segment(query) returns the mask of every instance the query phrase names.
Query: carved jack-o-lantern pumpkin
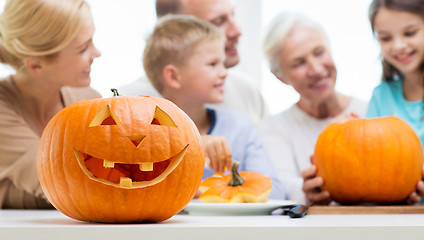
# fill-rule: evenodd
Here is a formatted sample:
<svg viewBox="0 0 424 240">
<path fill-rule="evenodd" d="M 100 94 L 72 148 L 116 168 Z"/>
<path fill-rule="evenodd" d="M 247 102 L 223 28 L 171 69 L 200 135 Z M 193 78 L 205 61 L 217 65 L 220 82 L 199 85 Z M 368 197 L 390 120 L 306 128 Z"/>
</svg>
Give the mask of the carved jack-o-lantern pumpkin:
<svg viewBox="0 0 424 240">
<path fill-rule="evenodd" d="M 59 210 L 73 219 L 102 222 L 156 222 L 168 219 L 183 209 L 194 196 L 202 179 L 204 164 L 204 155 L 198 130 L 190 118 L 175 105 L 166 99 L 142 96 L 136 97 L 119 97 L 89 100 L 75 103 L 63 109 L 49 122 L 42 135 L 38 152 L 37 167 L 41 185 L 48 199 Z"/>
</svg>

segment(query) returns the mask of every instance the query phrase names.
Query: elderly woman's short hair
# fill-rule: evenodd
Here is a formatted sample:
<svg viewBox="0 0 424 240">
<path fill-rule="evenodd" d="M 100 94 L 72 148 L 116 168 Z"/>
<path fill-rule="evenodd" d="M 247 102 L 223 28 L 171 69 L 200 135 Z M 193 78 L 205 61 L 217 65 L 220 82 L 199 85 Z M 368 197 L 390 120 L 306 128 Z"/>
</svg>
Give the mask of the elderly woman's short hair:
<svg viewBox="0 0 424 240">
<path fill-rule="evenodd" d="M 286 39 L 290 33 L 294 28 L 302 26 L 307 27 L 320 31 L 324 35 L 328 43 L 328 39 L 321 25 L 315 21 L 311 18 L 303 14 L 296 12 L 282 12 L 275 17 L 271 22 L 268 27 L 267 31 L 265 33 L 262 48 L 265 56 L 269 65 L 270 69 L 273 73 L 279 73 L 279 62 L 278 55 L 285 43 Z"/>
</svg>

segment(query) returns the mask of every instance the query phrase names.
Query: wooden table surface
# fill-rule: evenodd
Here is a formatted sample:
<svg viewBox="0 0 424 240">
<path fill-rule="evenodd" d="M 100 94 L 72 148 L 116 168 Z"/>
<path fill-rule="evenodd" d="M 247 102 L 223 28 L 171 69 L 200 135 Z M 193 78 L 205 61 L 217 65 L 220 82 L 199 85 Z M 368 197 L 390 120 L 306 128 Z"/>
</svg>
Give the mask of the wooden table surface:
<svg viewBox="0 0 424 240">
<path fill-rule="evenodd" d="M 394 206 L 313 206 L 308 209 L 308 214 L 424 214 L 424 205 L 417 205 L 403 206 L 398 205 Z M 424 238 L 424 232 L 423 235 Z"/>
</svg>

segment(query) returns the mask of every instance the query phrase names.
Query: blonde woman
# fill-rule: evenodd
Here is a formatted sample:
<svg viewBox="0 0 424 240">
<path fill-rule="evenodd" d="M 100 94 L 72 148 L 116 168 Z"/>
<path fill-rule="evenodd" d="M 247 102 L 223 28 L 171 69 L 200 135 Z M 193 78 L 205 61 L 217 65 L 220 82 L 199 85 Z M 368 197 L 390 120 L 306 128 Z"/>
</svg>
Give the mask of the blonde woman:
<svg viewBox="0 0 424 240">
<path fill-rule="evenodd" d="M 45 126 L 56 113 L 66 106 L 77 101 L 101 96 L 89 87 L 91 65 L 96 57 L 100 56 L 99 52 L 94 46 L 92 41 L 94 27 L 89 7 L 84 0 L 8 0 L 0 17 L 0 62 L 15 68 L 16 74 L 0 79 L 0 208 L 50 208 L 51 206 L 46 199 L 39 184 L 36 169 L 36 156 L 39 139 Z"/>
</svg>

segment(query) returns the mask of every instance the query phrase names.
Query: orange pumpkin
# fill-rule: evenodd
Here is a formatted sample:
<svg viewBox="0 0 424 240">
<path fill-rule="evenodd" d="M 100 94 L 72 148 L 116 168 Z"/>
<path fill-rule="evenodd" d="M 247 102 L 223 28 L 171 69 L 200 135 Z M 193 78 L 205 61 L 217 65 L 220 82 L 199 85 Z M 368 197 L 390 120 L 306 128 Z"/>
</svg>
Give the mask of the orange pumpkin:
<svg viewBox="0 0 424 240">
<path fill-rule="evenodd" d="M 340 123 L 333 123 L 327 126 L 319 136 L 315 147 L 314 162 L 317 168 L 317 175 L 322 177 L 325 183 L 324 189 L 329 191 L 333 200 L 344 204 L 367 203 L 380 203 L 387 204 L 398 203 L 406 199 L 411 192 L 415 191 L 417 182 L 422 178 L 423 156 L 423 149 L 420 141 L 413 129 L 404 121 L 396 117 L 383 117 L 370 119 L 355 119 Z"/>
<path fill-rule="evenodd" d="M 199 190 L 202 194 L 198 197 L 200 201 L 212 203 L 237 203 L 260 202 L 267 202 L 272 186 L 271 179 L 258 173 L 246 171 L 238 173 L 239 162 L 234 161 L 232 166 L 231 173 L 227 175 L 216 174 L 204 180 L 200 185 Z"/>
<path fill-rule="evenodd" d="M 38 173 L 41 185 L 49 201 L 59 210 L 66 215 L 77 220 L 104 222 L 158 222 L 168 219 L 183 209 L 193 198 L 201 182 L 204 166 L 204 155 L 199 133 L 195 125 L 189 117 L 175 105 L 166 99 L 145 96 L 133 97 L 116 96 L 118 97 L 82 101 L 68 106 L 55 115 L 44 130 L 40 142 L 37 163 Z"/>
</svg>

